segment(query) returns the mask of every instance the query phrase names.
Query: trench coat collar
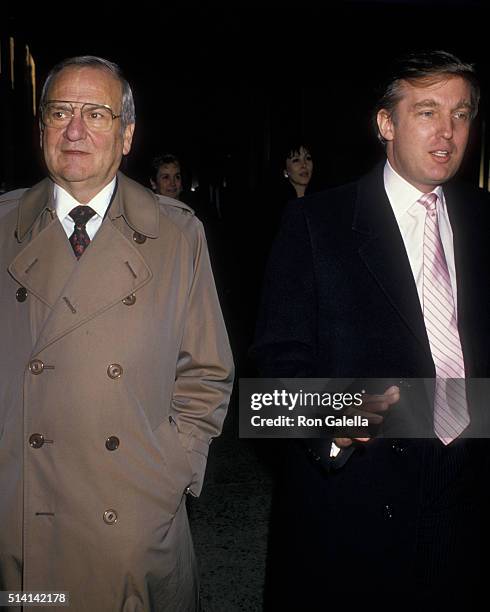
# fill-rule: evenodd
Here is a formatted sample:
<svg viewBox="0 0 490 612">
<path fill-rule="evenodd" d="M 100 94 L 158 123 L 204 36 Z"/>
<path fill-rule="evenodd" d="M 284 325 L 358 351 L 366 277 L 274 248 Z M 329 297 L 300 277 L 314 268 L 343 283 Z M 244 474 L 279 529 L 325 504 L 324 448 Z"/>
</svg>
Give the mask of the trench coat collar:
<svg viewBox="0 0 490 612">
<path fill-rule="evenodd" d="M 158 238 L 159 226 L 159 219 L 157 199 L 149 190 L 144 189 L 137 183 L 127 177 L 122 173 L 118 171 L 116 189 L 113 201 L 107 215 L 113 220 L 121 215 L 133 230 L 150 238 Z M 23 241 L 38 219 L 45 210 L 55 213 L 55 209 L 53 193 L 53 183 L 50 178 L 46 178 L 23 194 L 20 200 L 16 233 L 19 242 Z"/>
<path fill-rule="evenodd" d="M 49 211 L 53 216 L 55 213 L 53 182 L 48 178 L 46 178 L 30 189 L 26 190 L 20 199 L 18 210 L 16 237 L 19 242 L 23 241 L 44 211 Z"/>
<path fill-rule="evenodd" d="M 144 188 L 138 183 L 125 176 L 122 172 L 118 172 L 117 177 L 117 189 L 111 206 L 108 212 L 108 216 L 113 220 L 122 216 L 130 227 L 135 231 L 149 238 L 157 238 L 159 233 L 159 209 L 156 196 L 153 195 L 150 190 Z"/>
</svg>

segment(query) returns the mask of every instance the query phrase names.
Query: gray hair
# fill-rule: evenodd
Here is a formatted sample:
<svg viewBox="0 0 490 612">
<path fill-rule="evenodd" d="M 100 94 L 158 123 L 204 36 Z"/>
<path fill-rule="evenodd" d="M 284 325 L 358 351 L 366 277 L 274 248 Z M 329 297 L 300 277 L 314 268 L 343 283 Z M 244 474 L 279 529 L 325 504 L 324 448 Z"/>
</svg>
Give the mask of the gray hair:
<svg viewBox="0 0 490 612">
<path fill-rule="evenodd" d="M 430 51 L 413 52 L 396 59 L 390 67 L 392 71 L 380 90 L 380 95 L 373 114 L 373 124 L 379 139 L 383 144 L 387 144 L 379 131 L 377 123 L 377 113 L 384 108 L 391 117 L 395 118 L 397 105 L 403 96 L 403 90 L 402 85 L 404 81 L 411 84 L 424 83 L 430 84 L 434 80 L 446 77 L 458 76 L 466 80 L 470 87 L 471 93 L 471 103 L 470 116 L 472 120 L 478 112 L 480 93 L 480 88 L 477 76 L 473 65 L 462 61 L 453 54 L 440 50 L 428 50 Z"/>
<path fill-rule="evenodd" d="M 47 77 L 43 86 L 39 105 L 41 110 L 47 101 L 49 92 L 52 82 L 59 73 L 64 69 L 71 66 L 82 67 L 88 67 L 103 70 L 109 73 L 121 83 L 122 91 L 122 97 L 121 120 L 122 132 L 129 125 L 135 123 L 135 109 L 132 91 L 128 82 L 124 77 L 120 67 L 116 64 L 100 57 L 99 56 L 78 56 L 66 59 L 60 62 L 52 68 Z M 40 111 L 39 116 L 42 116 Z"/>
</svg>

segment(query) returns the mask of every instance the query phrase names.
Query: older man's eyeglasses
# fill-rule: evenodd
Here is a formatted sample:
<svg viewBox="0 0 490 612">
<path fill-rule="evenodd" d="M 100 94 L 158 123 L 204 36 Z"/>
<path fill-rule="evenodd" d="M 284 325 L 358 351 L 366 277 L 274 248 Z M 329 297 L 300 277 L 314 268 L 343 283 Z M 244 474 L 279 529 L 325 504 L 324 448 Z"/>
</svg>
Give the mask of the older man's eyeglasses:
<svg viewBox="0 0 490 612">
<path fill-rule="evenodd" d="M 89 130 L 98 131 L 107 131 L 111 129 L 113 121 L 121 117 L 121 115 L 116 115 L 109 106 L 100 104 L 88 103 L 82 103 L 67 101 L 50 100 L 41 107 L 41 113 L 42 121 L 45 126 L 57 129 L 62 129 L 68 126 L 74 116 L 76 110 L 80 110 L 82 120 Z"/>
</svg>

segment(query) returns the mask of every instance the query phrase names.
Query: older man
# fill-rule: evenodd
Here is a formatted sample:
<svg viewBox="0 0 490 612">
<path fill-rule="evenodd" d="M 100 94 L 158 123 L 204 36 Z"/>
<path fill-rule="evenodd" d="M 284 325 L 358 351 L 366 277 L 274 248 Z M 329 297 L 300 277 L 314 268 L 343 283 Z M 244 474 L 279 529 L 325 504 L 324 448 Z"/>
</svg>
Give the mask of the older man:
<svg viewBox="0 0 490 612">
<path fill-rule="evenodd" d="M 97 57 L 76 57 L 60 63 L 49 74 L 40 99 L 41 141 L 49 177 L 31 189 L 3 195 L 0 208 L 0 287 L 2 344 L 0 398 L 0 585 L 3 590 L 69 591 L 72 611 L 103 610 L 195 610 L 198 606 L 198 590 L 193 549 L 185 507 L 185 493 L 200 494 L 209 444 L 221 431 L 232 383 L 232 359 L 211 272 L 201 224 L 186 205 L 152 193 L 118 172 L 122 156 L 129 152 L 134 129 L 134 108 L 131 91 L 116 65 Z"/>
</svg>

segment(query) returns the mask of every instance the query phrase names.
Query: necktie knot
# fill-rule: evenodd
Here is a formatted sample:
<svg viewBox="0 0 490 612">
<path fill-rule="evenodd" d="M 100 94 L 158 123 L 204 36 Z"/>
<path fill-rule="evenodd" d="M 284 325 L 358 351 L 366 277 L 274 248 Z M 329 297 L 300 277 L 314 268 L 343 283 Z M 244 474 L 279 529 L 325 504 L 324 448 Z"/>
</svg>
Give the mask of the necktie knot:
<svg viewBox="0 0 490 612">
<path fill-rule="evenodd" d="M 433 193 L 427 193 L 418 198 L 418 203 L 422 204 L 426 208 L 427 212 L 432 213 L 436 211 L 437 198 L 438 198 L 437 194 Z"/>
<path fill-rule="evenodd" d="M 69 212 L 69 216 L 72 218 L 76 226 L 78 226 L 81 230 L 86 224 L 96 213 L 90 206 L 84 205 L 79 205 L 74 208 Z"/>
</svg>

